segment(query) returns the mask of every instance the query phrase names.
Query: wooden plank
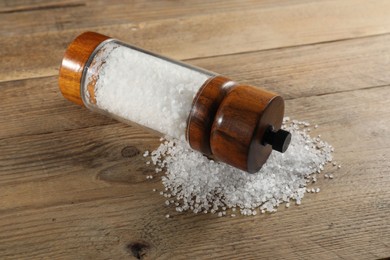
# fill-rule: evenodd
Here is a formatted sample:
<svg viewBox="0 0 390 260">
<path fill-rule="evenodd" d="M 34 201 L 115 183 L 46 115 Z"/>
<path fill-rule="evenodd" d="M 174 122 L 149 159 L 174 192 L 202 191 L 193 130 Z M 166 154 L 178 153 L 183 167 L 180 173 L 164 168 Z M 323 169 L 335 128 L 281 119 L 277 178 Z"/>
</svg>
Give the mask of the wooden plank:
<svg viewBox="0 0 390 260">
<path fill-rule="evenodd" d="M 290 99 L 358 89 L 390 84 L 390 76 L 386 69 L 390 66 L 390 48 L 387 43 L 390 39 L 390 35 L 382 35 L 373 37 L 354 39 L 346 41 L 326 43 L 313 45 L 279 49 L 216 57 L 188 60 L 192 64 L 220 73 L 240 82 L 257 86 L 279 93 L 286 99 Z"/>
<path fill-rule="evenodd" d="M 166 55 L 178 59 L 186 59 L 253 51 L 344 39 L 388 33 L 390 29 L 390 17 L 387 12 L 390 7 L 390 1 L 383 1 L 346 0 L 341 2 L 337 1 L 321 1 L 301 6 L 295 5 L 279 8 L 259 9 L 218 13 L 212 16 L 208 15 L 197 15 L 181 18 L 179 23 L 176 18 L 152 21 L 132 24 L 130 23 L 112 26 L 101 26 L 93 28 L 100 32 Z M 2 63 L 0 65 L 0 81 L 6 81 L 56 75 L 64 50 L 69 42 L 84 29 L 76 29 L 57 33 L 44 33 L 4 37 L 0 39 Z M 25 53 L 29 53 L 27 59 Z"/>
<path fill-rule="evenodd" d="M 3 1 L 0 5 L 0 14 L 4 20 L 11 20 L 14 22 L 23 24 L 23 22 L 16 19 L 15 13 L 28 12 L 44 11 L 56 9 L 72 8 L 75 7 L 84 6 L 85 4 L 80 1 L 75 0 L 71 0 L 57 1 L 56 2 L 43 0 L 44 1 L 33 1 L 35 2 L 27 1 Z M 3 22 L 1 22 L 1 26 L 5 26 Z M 24 22 L 29 22 L 28 20 Z M 11 30 L 13 31 L 13 27 Z M 7 28 L 8 26 L 4 27 Z M 8 32 L 11 33 L 13 32 Z"/>
<path fill-rule="evenodd" d="M 121 152 L 125 147 L 134 146 L 141 150 L 155 146 L 157 139 L 134 127 L 130 128 L 120 124 L 90 128 L 59 133 L 5 139 L 0 141 L 0 186 L 0 197 L 5 199 L 0 200 L 0 251 L 3 256 L 24 257 L 77 258 L 89 256 L 119 258 L 133 254 L 131 248 L 136 252 L 134 243 L 138 243 L 146 257 L 153 259 L 157 257 L 169 259 L 180 256 L 187 258 L 214 257 L 225 258 L 233 255 L 248 258 L 258 251 L 262 258 L 277 258 L 289 255 L 290 259 L 322 258 L 326 259 L 343 258 L 365 259 L 387 257 L 389 252 L 390 212 L 390 179 L 388 173 L 390 166 L 388 158 L 390 143 L 388 128 L 390 124 L 390 111 L 386 97 L 390 94 L 390 86 L 301 98 L 286 101 L 289 116 L 321 124 L 314 134 L 319 133 L 336 148 L 335 159 L 344 166 L 334 173 L 336 178 L 332 181 L 321 179 L 315 184 L 323 190 L 318 194 L 308 194 L 302 205 L 280 210 L 277 214 L 252 217 L 220 218 L 210 215 L 176 214 L 173 209 L 164 205 L 162 197 L 152 191 L 153 187 L 161 190 L 161 184 L 157 178 L 147 182 L 144 177 L 150 169 L 143 165 L 144 159 L 141 154 L 130 157 L 123 157 Z M 163 216 L 168 213 L 174 216 L 169 221 Z"/>
<path fill-rule="evenodd" d="M 28 12 L 40 10 L 47 10 L 55 8 L 59 8 L 68 7 L 76 5 L 84 4 L 84 1 L 78 0 L 58 0 L 53 3 L 53 1 L 49 0 L 4 0 L 0 2 L 0 14 L 9 13 Z M 16 17 L 18 16 L 13 15 L 12 18 Z"/>
<path fill-rule="evenodd" d="M 76 105 L 64 99 L 59 90 L 56 76 L 48 78 L 42 78 L 31 80 L 27 80 L 4 83 L 0 85 L 0 92 L 3 97 L 3 102 L 0 103 L 0 123 L 2 126 L 0 129 L 0 139 L 21 134 L 28 135 L 32 135 L 40 133 L 47 133 L 59 131 L 64 131 L 76 128 L 84 128 L 96 125 L 102 125 L 114 123 L 115 121 L 107 117 L 90 112 L 85 108 Z"/>
<path fill-rule="evenodd" d="M 16 1 L 0 3 L 0 36 L 29 34 L 41 32 L 58 31 L 62 31 L 72 29 L 82 29 L 86 30 L 100 26 L 115 25 L 127 23 L 138 23 L 147 21 L 174 18 L 178 19 L 200 14 L 207 15 L 238 10 L 264 9 L 308 3 L 312 2 L 312 0 L 276 0 L 254 1 L 249 0 L 239 1 L 234 0 L 224 1 L 220 0 L 214 1 L 201 0 L 177 2 L 173 1 L 158 0 L 153 2 L 141 0 L 127 1 L 90 1 L 70 0 L 52 1 L 42 0 L 40 1 Z"/>
<path fill-rule="evenodd" d="M 389 140 L 390 112 L 387 98 L 390 93 L 388 48 L 390 21 L 388 14 L 390 1 L 336 0 L 195 1 L 122 1 L 64 0 L 56 1 L 0 0 L 0 54 L 2 58 L 0 65 L 0 170 L 0 255 L 2 259 L 40 258 L 61 259 L 122 259 L 126 258 L 159 259 L 196 259 L 200 258 L 275 259 L 382 259 L 390 256 L 390 181 Z M 316 185 L 322 189 L 319 194 L 307 194 L 302 205 L 279 209 L 277 214 L 251 217 L 221 218 L 211 215 L 178 214 L 164 204 L 165 199 L 151 189 L 163 189 L 159 178 L 146 181 L 145 177 L 154 170 L 144 164 L 146 159 L 138 152 L 158 146 L 158 138 L 139 128 L 126 126 L 68 103 L 59 95 L 56 76 L 63 52 L 71 39 L 85 29 L 96 30 L 171 56 L 227 75 L 242 82 L 262 86 L 281 93 L 287 98 L 286 111 L 290 117 L 321 124 L 312 134 L 320 134 L 336 148 L 335 160 L 342 164 L 342 169 L 326 168 L 336 176 L 333 181 L 320 178 Z M 174 217 L 167 220 L 164 214 L 169 214 Z M 311 45 L 290 48 L 286 46 Z"/>
<path fill-rule="evenodd" d="M 390 62 L 389 56 L 390 46 L 386 43 L 390 41 L 390 35 L 381 36 L 307 46 L 217 57 L 192 60 L 188 61 L 195 65 L 219 72 L 241 82 L 263 87 L 279 93 L 285 98 L 289 99 L 307 96 L 320 95 L 340 91 L 344 91 L 390 84 L 390 74 L 386 72 Z M 41 78 L 0 83 L 0 95 L 3 100 L 0 104 L 0 133 L 0 139 L 20 135 L 30 135 L 110 124 L 114 121 L 72 104 L 63 98 L 58 90 L 57 77 L 45 77 Z"/>
</svg>

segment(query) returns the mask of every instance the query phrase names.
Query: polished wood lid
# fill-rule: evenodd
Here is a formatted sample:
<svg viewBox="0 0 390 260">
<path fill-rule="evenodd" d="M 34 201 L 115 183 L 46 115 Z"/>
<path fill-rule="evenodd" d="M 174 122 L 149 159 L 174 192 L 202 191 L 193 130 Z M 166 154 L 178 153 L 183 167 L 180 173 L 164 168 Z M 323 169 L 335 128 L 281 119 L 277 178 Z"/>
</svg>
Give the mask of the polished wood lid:
<svg viewBox="0 0 390 260">
<path fill-rule="evenodd" d="M 225 96 L 236 84 L 236 83 L 225 77 L 221 76 L 217 76 L 210 79 L 202 86 L 193 100 L 192 109 L 187 121 L 187 126 L 186 137 L 192 148 L 208 156 L 212 155 L 210 144 L 210 135 L 215 116 L 220 105 Z"/>
<path fill-rule="evenodd" d="M 207 81 L 198 92 L 193 104 L 188 120 L 187 129 L 187 140 L 192 148 L 201 152 L 210 157 L 251 173 L 257 172 L 267 160 L 273 148 L 282 152 L 286 150 L 292 136 L 287 132 L 280 129 L 284 113 L 284 101 L 280 96 L 260 88 L 236 83 L 225 77 L 218 76 Z"/>
<path fill-rule="evenodd" d="M 83 105 L 80 90 L 83 71 L 88 60 L 91 55 L 98 45 L 105 40 L 109 39 L 109 37 L 104 35 L 93 32 L 85 32 L 77 37 L 68 47 L 64 55 L 60 69 L 59 74 L 59 85 L 61 92 L 65 98 L 79 105 Z"/>
</svg>

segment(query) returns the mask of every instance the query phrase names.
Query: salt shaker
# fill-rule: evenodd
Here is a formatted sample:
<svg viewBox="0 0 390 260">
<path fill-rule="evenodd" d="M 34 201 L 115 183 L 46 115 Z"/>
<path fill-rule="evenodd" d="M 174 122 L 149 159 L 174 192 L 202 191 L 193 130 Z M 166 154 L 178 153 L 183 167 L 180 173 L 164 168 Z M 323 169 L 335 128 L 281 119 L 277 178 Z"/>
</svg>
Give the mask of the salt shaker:
<svg viewBox="0 0 390 260">
<path fill-rule="evenodd" d="M 291 138 L 290 133 L 280 129 L 284 113 L 284 100 L 278 95 L 260 88 L 239 84 L 224 76 L 159 55 L 140 48 L 94 32 L 85 32 L 77 37 L 66 50 L 59 73 L 59 86 L 64 97 L 77 104 L 82 105 L 93 111 L 105 114 L 127 123 L 140 125 L 165 135 L 180 139 L 186 139 L 192 148 L 215 160 L 221 161 L 250 173 L 257 172 L 266 161 L 273 149 L 282 152 L 286 151 Z"/>
</svg>

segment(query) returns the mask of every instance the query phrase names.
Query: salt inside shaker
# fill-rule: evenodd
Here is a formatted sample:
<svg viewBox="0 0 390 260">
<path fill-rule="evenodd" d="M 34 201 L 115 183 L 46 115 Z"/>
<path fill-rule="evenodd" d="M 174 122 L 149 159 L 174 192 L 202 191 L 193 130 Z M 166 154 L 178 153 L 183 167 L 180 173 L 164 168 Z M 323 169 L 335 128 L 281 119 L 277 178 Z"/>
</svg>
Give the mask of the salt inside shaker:
<svg viewBox="0 0 390 260">
<path fill-rule="evenodd" d="M 180 139 L 186 139 L 192 148 L 216 160 L 224 162 L 245 171 L 252 173 L 257 172 L 266 161 L 273 149 L 283 152 L 287 149 L 291 136 L 288 132 L 280 129 L 284 112 L 284 101 L 280 96 L 260 88 L 240 84 L 218 74 L 165 57 L 94 32 L 87 32 L 78 36 L 69 46 L 64 56 L 59 75 L 59 86 L 64 97 L 77 104 L 86 106 L 90 110 L 102 113 L 127 123 L 140 125 L 165 135 Z"/>
</svg>

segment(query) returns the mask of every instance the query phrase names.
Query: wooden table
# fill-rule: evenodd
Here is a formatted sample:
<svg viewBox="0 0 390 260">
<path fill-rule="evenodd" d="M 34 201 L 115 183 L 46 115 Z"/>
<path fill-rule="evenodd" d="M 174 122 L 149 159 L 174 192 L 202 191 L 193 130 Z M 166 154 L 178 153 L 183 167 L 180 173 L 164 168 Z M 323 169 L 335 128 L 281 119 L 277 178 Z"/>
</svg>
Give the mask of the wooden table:
<svg viewBox="0 0 390 260">
<path fill-rule="evenodd" d="M 159 259 L 375 259 L 390 257 L 390 0 L 350 0 L 176 1 L 122 1 L 65 0 L 57 1 L 8 0 L 0 2 L 0 241 L 0 259 L 122 259 L 126 258 Z M 260 86 L 279 93 L 286 98 L 286 114 L 293 118 L 321 125 L 313 134 L 319 134 L 335 147 L 334 159 L 343 166 L 331 181 L 320 178 L 317 185 L 322 191 L 317 194 L 307 194 L 301 206 L 281 207 L 276 214 L 264 214 L 251 217 L 220 218 L 209 214 L 179 214 L 164 204 L 164 198 L 151 189 L 162 190 L 161 179 L 145 180 L 154 170 L 145 164 L 146 159 L 138 152 L 158 147 L 159 137 L 139 128 L 125 125 L 77 106 L 65 100 L 58 90 L 57 79 L 58 69 L 66 46 L 76 35 L 87 30 L 96 31 L 231 77 L 241 82 Z M 167 220 L 164 214 L 169 214 L 173 217 Z M 325 172 L 333 171 L 331 165 Z"/>
</svg>

